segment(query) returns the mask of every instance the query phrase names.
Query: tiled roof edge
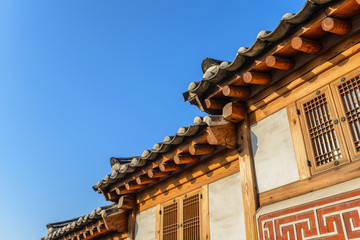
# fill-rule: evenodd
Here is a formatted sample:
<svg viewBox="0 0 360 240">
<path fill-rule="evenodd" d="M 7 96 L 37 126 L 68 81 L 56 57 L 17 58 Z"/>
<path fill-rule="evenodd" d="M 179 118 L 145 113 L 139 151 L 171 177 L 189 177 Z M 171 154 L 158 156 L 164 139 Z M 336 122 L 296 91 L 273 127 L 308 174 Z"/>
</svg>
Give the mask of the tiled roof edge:
<svg viewBox="0 0 360 240">
<path fill-rule="evenodd" d="M 230 123 L 220 115 L 213 115 L 211 116 L 199 117 L 195 117 L 193 125 L 186 127 L 181 127 L 175 135 L 171 136 L 166 136 L 163 142 L 158 143 L 150 150 L 145 150 L 140 157 L 133 157 L 130 162 L 124 163 L 118 163 L 112 164 L 112 170 L 111 174 L 106 175 L 104 179 L 99 181 L 96 185 L 93 186 L 93 190 L 99 192 L 107 187 L 112 183 L 116 182 L 117 180 L 125 177 L 129 173 L 134 172 L 136 168 L 144 166 L 146 163 L 148 161 L 156 159 L 159 154 L 168 152 L 174 146 L 181 144 L 185 138 L 191 137 L 197 134 L 202 127 L 203 126 L 211 126 L 225 124 Z"/>
<path fill-rule="evenodd" d="M 224 80 L 232 72 L 238 71 L 260 56 L 271 46 L 283 40 L 289 32 L 296 29 L 301 24 L 303 24 L 310 19 L 315 12 L 331 3 L 338 1 L 339 0 L 306 0 L 305 4 L 299 12 L 295 14 L 291 13 L 288 13 L 283 16 L 277 26 L 273 31 L 263 31 L 259 32 L 256 39 L 253 43 L 251 47 L 240 47 L 233 62 L 214 60 L 210 60 L 207 58 L 203 61 L 202 68 L 204 72 L 202 80 L 190 83 L 187 91 L 183 93 L 184 101 L 188 101 L 193 102 L 197 105 L 196 101 L 190 101 L 196 97 L 196 96 L 201 97 L 208 89 Z M 211 62 L 211 65 L 206 63 Z"/>
<path fill-rule="evenodd" d="M 89 214 L 82 216 L 69 220 L 53 223 L 48 224 L 46 225 L 48 229 L 48 234 L 43 238 L 41 239 L 46 240 L 51 240 L 56 238 L 73 231 L 77 229 L 87 225 L 95 220 L 100 218 L 109 211 L 118 210 L 118 208 L 116 204 L 110 204 L 112 205 L 108 205 L 100 207 L 95 210 L 94 210 Z"/>
</svg>

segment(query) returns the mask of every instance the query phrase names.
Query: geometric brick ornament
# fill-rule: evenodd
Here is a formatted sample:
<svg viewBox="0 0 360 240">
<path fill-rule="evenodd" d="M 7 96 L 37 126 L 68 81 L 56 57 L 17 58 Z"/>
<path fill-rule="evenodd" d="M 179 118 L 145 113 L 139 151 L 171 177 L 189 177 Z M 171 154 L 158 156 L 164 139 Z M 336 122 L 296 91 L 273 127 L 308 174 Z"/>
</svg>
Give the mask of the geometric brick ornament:
<svg viewBox="0 0 360 240">
<path fill-rule="evenodd" d="M 360 239 L 360 189 L 354 191 L 345 193 L 286 209 L 261 215 L 258 219 L 258 227 L 260 240 L 311 240 L 331 240 L 354 239 Z"/>
</svg>

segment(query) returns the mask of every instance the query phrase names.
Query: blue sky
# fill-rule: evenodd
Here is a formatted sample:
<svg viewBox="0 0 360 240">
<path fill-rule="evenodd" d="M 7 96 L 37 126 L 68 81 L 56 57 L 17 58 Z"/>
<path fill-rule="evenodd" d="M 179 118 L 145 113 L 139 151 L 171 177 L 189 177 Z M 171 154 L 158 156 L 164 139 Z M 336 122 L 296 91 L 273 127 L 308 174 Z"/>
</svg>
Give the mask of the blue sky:
<svg viewBox="0 0 360 240">
<path fill-rule="evenodd" d="M 190 125 L 196 115 L 205 115 L 195 107 L 182 101 L 182 94 L 191 82 L 201 80 L 201 61 L 206 57 L 232 61 L 239 47 L 251 45 L 259 31 L 274 29 L 282 16 L 286 13 L 300 10 L 305 1 L 264 1 L 213 1 L 193 0 L 171 1 L 155 0 L 151 1 L 89 0 L 0 0 L 0 179 L 2 186 L 0 197 L 0 220 L 1 238 L 9 240 L 22 239 L 38 239 L 46 234 L 46 223 L 65 220 L 85 214 L 106 203 L 101 195 L 94 192 L 91 187 L 110 172 L 109 157 L 114 156 L 122 157 L 139 155 L 167 136 L 176 133 L 179 127 Z"/>
</svg>

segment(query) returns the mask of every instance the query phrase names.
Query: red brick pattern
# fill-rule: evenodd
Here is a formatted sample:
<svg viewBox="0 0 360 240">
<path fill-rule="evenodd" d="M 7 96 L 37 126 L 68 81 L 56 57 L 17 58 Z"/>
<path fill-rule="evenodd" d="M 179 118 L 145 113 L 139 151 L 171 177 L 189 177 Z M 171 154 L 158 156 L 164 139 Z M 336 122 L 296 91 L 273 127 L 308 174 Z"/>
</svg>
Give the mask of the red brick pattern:
<svg viewBox="0 0 360 240">
<path fill-rule="evenodd" d="M 258 219 L 258 227 L 260 240 L 314 240 L 321 240 L 360 239 L 360 189 L 354 191 L 326 198 L 309 203 L 304 204 L 290 208 L 262 215 Z"/>
</svg>

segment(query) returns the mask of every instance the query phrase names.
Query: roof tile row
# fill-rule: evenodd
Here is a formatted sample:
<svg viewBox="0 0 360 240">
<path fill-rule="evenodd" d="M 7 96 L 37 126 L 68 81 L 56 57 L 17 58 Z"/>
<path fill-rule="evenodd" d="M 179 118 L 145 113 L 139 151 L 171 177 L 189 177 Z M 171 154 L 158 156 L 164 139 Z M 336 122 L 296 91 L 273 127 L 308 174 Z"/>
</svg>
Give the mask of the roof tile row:
<svg viewBox="0 0 360 240">
<path fill-rule="evenodd" d="M 279 43 L 282 40 L 287 37 L 289 32 L 296 30 L 300 24 L 304 24 L 315 13 L 329 4 L 339 0 L 307 0 L 301 10 L 297 14 L 288 13 L 283 16 L 276 28 L 272 31 L 263 31 L 259 32 L 256 39 L 250 48 L 240 47 L 233 62 L 215 60 L 210 64 L 206 64 L 210 61 L 208 58 L 203 61 L 202 68 L 204 73 L 202 80 L 190 83 L 187 91 L 183 93 L 184 101 L 190 101 L 196 96 L 200 96 L 213 86 L 226 79 L 231 72 L 238 71 L 243 67 L 247 66 L 251 62 L 255 60 L 254 58 L 258 57 L 275 44 Z"/>
<path fill-rule="evenodd" d="M 129 173 L 134 172 L 137 167 L 141 167 L 145 165 L 147 161 L 153 160 L 157 158 L 159 154 L 165 153 L 171 150 L 173 146 L 181 144 L 185 139 L 195 135 L 201 129 L 205 126 L 210 126 L 230 123 L 221 116 L 213 115 L 214 116 L 199 117 L 195 117 L 193 125 L 186 127 L 181 127 L 175 135 L 165 137 L 163 142 L 157 143 L 154 146 L 151 150 L 145 150 L 141 156 L 132 157 L 128 158 L 118 158 L 112 157 L 110 160 L 112 170 L 110 174 L 106 175 L 104 179 L 99 181 L 93 188 L 96 191 L 100 191 L 115 182 L 119 179 L 123 178 Z"/>
</svg>

